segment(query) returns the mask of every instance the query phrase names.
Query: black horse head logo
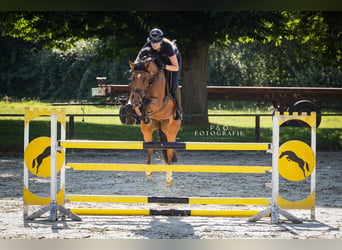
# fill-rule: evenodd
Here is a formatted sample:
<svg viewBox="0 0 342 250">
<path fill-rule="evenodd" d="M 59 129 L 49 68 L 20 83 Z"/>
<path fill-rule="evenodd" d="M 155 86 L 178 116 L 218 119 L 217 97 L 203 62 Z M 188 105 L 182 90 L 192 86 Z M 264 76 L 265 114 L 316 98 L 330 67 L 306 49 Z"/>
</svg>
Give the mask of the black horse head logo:
<svg viewBox="0 0 342 250">
<path fill-rule="evenodd" d="M 296 162 L 303 172 L 305 178 L 306 176 L 306 174 L 305 169 L 306 168 L 307 171 L 310 171 L 309 166 L 309 164 L 302 159 L 297 156 L 293 151 L 283 151 L 279 157 L 280 160 L 282 157 L 286 157 L 287 160 L 290 161 Z M 305 166 L 305 168 L 303 167 Z"/>
</svg>

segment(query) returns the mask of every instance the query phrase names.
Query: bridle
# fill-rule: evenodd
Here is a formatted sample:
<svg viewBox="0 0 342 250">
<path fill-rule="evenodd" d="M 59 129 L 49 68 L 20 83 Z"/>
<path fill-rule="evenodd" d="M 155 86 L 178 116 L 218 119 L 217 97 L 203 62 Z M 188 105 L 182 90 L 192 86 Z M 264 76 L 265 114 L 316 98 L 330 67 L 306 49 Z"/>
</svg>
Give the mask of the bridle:
<svg viewBox="0 0 342 250">
<path fill-rule="evenodd" d="M 147 60 L 144 60 L 140 61 L 136 64 L 134 66 L 131 70 L 132 74 L 132 81 L 130 84 L 131 89 L 131 93 L 135 93 L 139 95 L 142 101 L 137 107 L 141 108 L 142 104 L 143 106 L 143 101 L 146 95 L 157 79 L 160 74 L 163 70 L 163 69 L 157 66 L 158 67 L 158 71 L 151 76 L 151 74 L 147 69 L 145 65 L 145 64 Z M 134 81 L 133 80 L 133 74 L 135 73 L 147 73 L 148 83 L 147 87 L 145 89 L 135 88 L 133 86 Z M 157 110 L 150 112 L 146 113 L 149 115 L 159 112 L 165 107 L 168 102 L 170 98 L 169 95 L 165 95 L 164 99 L 163 97 L 163 102 L 160 108 Z M 129 99 L 129 102 L 126 108 L 126 109 L 130 110 L 129 109 L 128 107 L 132 107 L 132 104 Z M 139 109 L 135 109 L 137 113 L 138 113 L 140 117 L 142 115 Z M 154 62 L 153 57 L 152 60 L 153 64 Z"/>
<path fill-rule="evenodd" d="M 149 82 L 148 83 L 147 87 L 144 89 L 134 88 L 133 86 L 133 82 L 130 84 L 133 92 L 139 94 L 142 100 L 143 99 L 149 90 L 153 85 L 153 84 L 159 75 L 162 70 L 163 69 L 158 69 L 158 71 L 151 77 L 150 78 L 151 73 L 146 69 L 145 64 L 144 62 L 141 62 L 135 66 L 132 70 L 132 73 L 148 73 Z"/>
</svg>

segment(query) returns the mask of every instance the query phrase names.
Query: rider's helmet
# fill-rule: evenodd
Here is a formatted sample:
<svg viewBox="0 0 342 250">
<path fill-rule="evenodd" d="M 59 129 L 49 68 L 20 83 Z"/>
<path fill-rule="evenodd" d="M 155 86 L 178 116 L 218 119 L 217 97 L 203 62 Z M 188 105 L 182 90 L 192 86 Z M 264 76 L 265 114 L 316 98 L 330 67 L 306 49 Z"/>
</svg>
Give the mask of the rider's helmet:
<svg viewBox="0 0 342 250">
<path fill-rule="evenodd" d="M 162 41 L 163 37 L 163 33 L 162 30 L 158 29 L 159 28 L 155 28 L 151 30 L 150 33 L 148 40 L 152 42 L 152 43 L 156 43 Z"/>
</svg>

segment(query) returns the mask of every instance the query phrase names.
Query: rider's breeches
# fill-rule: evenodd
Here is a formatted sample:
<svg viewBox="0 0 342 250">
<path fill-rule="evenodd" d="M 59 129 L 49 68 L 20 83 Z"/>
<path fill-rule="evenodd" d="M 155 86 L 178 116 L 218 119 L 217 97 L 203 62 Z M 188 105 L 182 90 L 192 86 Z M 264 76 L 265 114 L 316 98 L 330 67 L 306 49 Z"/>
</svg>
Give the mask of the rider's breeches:
<svg viewBox="0 0 342 250">
<path fill-rule="evenodd" d="M 170 75 L 171 73 L 171 78 L 172 82 L 171 87 L 172 92 L 176 91 L 179 86 L 178 82 L 180 73 L 182 66 L 182 59 L 180 55 L 178 55 L 177 58 L 179 67 L 179 71 L 169 71 Z"/>
</svg>

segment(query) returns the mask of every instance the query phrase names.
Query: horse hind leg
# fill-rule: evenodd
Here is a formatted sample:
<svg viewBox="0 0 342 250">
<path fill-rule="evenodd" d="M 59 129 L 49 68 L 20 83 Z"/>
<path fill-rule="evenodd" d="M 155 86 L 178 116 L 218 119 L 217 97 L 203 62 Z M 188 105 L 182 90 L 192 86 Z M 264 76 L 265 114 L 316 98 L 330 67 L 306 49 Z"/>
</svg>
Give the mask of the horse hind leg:
<svg viewBox="0 0 342 250">
<path fill-rule="evenodd" d="M 304 168 L 302 169 L 304 177 L 306 178 L 306 173 Z"/>
<path fill-rule="evenodd" d="M 141 123 L 141 131 L 143 135 L 145 143 L 146 142 L 152 142 L 153 140 L 153 132 L 155 129 L 156 125 L 155 123 L 147 124 Z M 148 165 L 152 163 L 153 149 L 148 149 L 148 155 L 146 164 L 148 164 Z M 153 175 L 151 171 L 146 171 L 145 174 L 147 178 L 152 178 L 152 174 Z"/>
<path fill-rule="evenodd" d="M 304 167 L 304 163 L 300 165 L 300 167 L 302 170 L 304 176 L 306 179 L 306 173 Z"/>
<path fill-rule="evenodd" d="M 306 169 L 308 171 L 310 171 L 309 165 L 306 161 L 305 163 Z"/>
<path fill-rule="evenodd" d="M 173 185 L 173 180 L 172 173 L 173 172 L 170 171 L 166 172 L 166 185 L 169 187 Z M 174 150 L 172 149 L 168 149 L 167 152 L 167 160 L 168 158 L 167 164 L 170 165 L 172 164 L 172 160 L 174 155 Z"/>
<path fill-rule="evenodd" d="M 147 164 L 151 164 L 152 162 L 153 149 L 148 149 L 148 157 L 146 165 Z M 151 179 L 153 177 L 153 173 L 150 171 L 146 171 L 145 173 L 147 178 Z"/>
<path fill-rule="evenodd" d="M 173 185 L 173 181 L 172 172 L 166 172 L 166 185 L 167 187 L 171 187 Z"/>
<path fill-rule="evenodd" d="M 175 120 L 171 119 L 163 124 L 162 131 L 163 132 L 165 141 L 170 142 L 176 142 L 176 137 L 179 131 L 181 125 L 181 121 L 179 120 Z M 172 163 L 177 161 L 176 152 L 174 149 L 168 149 L 167 152 L 167 164 L 171 165 Z M 173 183 L 172 172 L 167 172 L 166 175 L 166 185 L 170 187 Z"/>
<path fill-rule="evenodd" d="M 32 162 L 32 168 L 35 168 L 36 162 L 37 159 L 35 157 Z"/>
<path fill-rule="evenodd" d="M 164 159 L 167 164 L 170 165 L 172 164 L 174 157 L 174 150 L 172 149 L 166 149 L 168 150 L 164 150 L 163 153 Z M 166 174 L 166 185 L 169 187 L 173 185 L 172 171 L 167 171 Z M 173 140 L 168 140 L 168 139 L 164 132 L 160 130 L 159 129 L 159 134 L 161 142 L 166 142 L 170 141 L 171 142 Z"/>
<path fill-rule="evenodd" d="M 36 174 L 38 174 L 40 165 L 41 165 L 42 161 L 42 160 L 38 155 L 38 157 L 33 159 L 32 164 L 32 168 L 36 168 Z"/>
</svg>

